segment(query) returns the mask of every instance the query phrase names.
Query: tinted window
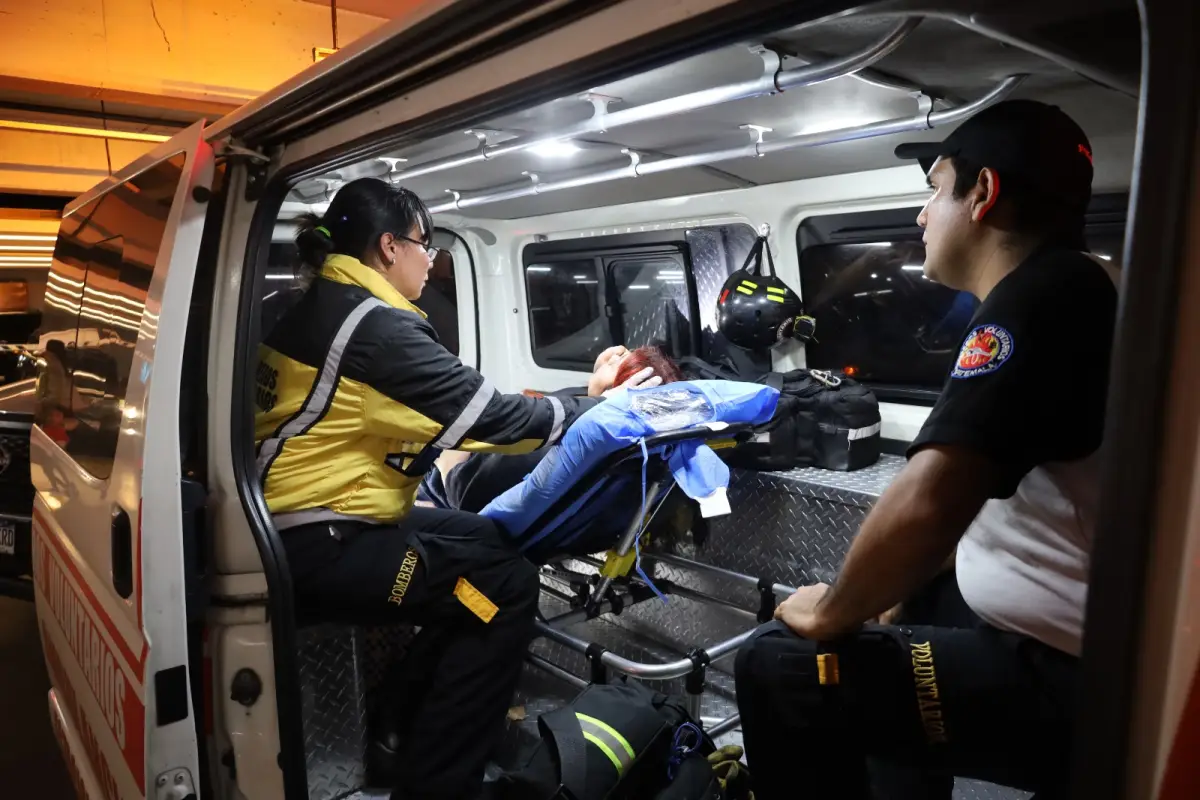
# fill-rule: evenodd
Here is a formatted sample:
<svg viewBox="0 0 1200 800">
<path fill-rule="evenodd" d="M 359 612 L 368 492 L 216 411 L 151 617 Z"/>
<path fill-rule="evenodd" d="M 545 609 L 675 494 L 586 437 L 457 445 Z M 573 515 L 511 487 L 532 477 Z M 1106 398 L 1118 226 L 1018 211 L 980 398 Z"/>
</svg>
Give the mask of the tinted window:
<svg viewBox="0 0 1200 800">
<path fill-rule="evenodd" d="M 415 304 L 427 314 L 429 322 L 437 333 L 440 343 L 448 350 L 457 356 L 460 352 L 459 337 L 459 320 L 457 300 L 457 288 L 453 256 L 449 250 L 441 248 L 436 256 L 426 284 L 421 296 Z"/>
<path fill-rule="evenodd" d="M 741 267 L 756 237 L 753 227 L 743 224 L 728 225 L 587 237 L 527 245 L 524 255 L 533 359 L 540 366 L 577 371 L 590 371 L 597 354 L 614 343 L 633 348 L 653 343 L 664 345 L 674 357 L 703 354 L 714 336 L 716 303 L 721 287 L 732 272 Z"/>
<path fill-rule="evenodd" d="M 923 277 L 925 253 L 915 221 L 919 208 L 853 214 L 810 217 L 799 228 L 801 291 L 806 310 L 817 319 L 817 337 L 806 345 L 806 363 L 810 368 L 845 370 L 870 383 L 882 399 L 933 401 L 941 387 L 978 303 L 972 295 L 945 288 Z M 1085 232 L 1090 250 L 1118 267 L 1124 237 L 1125 201 L 1119 196 L 1094 197 Z"/>
<path fill-rule="evenodd" d="M 186 157 L 182 153 L 149 169 L 72 214 L 62 223 L 44 299 L 46 308 L 39 340 L 42 356 L 37 383 L 36 422 L 89 472 L 102 479 L 110 475 L 124 411 L 124 400 L 139 332 L 156 333 L 158 316 L 145 311 L 146 296 Z"/>
<path fill-rule="evenodd" d="M 529 306 L 533 352 L 536 364 L 547 367 L 590 371 L 598 354 L 613 344 L 613 336 L 604 313 L 605 294 L 599 258 L 589 258 L 530 264 L 524 269 Z"/>
<path fill-rule="evenodd" d="M 978 304 L 973 296 L 937 285 L 923 276 L 924 248 L 919 242 L 904 243 L 823 244 L 806 248 L 800 255 L 801 292 L 807 312 L 817 319 L 817 338 L 806 345 L 806 362 L 809 368 L 843 370 L 872 383 L 936 390 L 941 387 L 966 327 Z"/>
<path fill-rule="evenodd" d="M 606 267 L 610 271 L 619 309 L 617 337 L 630 349 L 665 341 L 670 351 L 677 355 L 690 353 L 689 322 L 692 315 L 683 259 L 679 253 L 668 254 L 621 257 L 606 259 Z"/>
</svg>

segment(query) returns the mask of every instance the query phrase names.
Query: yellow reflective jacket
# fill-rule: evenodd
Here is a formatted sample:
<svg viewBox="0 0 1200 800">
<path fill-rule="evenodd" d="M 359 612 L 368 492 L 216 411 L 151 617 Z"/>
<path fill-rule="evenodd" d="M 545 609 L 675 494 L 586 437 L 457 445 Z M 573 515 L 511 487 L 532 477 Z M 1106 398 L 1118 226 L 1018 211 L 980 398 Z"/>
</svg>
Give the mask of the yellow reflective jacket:
<svg viewBox="0 0 1200 800">
<path fill-rule="evenodd" d="M 442 347 L 424 314 L 395 290 L 380 274 L 350 256 L 331 255 L 304 297 L 278 322 L 261 346 L 256 378 L 256 425 L 257 465 L 269 508 L 279 529 L 325 520 L 354 519 L 388 522 L 402 518 L 413 505 L 418 484 L 441 449 L 522 453 L 555 443 L 576 418 L 598 401 L 585 398 L 502 395 L 480 374 Z"/>
</svg>

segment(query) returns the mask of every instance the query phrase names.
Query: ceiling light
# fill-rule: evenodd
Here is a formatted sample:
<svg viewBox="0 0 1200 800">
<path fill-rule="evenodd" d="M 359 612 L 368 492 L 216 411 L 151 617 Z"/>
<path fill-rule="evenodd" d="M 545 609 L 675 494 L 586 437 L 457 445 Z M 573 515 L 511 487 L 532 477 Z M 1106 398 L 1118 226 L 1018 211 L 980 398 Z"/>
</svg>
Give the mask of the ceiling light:
<svg viewBox="0 0 1200 800">
<path fill-rule="evenodd" d="M 548 273 L 552 271 L 551 267 L 547 266 L 531 266 L 526 268 L 526 271 L 530 273 Z"/>
<path fill-rule="evenodd" d="M 8 234 L 0 233 L 0 241 L 18 241 L 41 242 L 55 242 L 57 237 L 54 235 L 15 234 Z"/>
<path fill-rule="evenodd" d="M 4 244 L 0 244 L 0 251 L 13 252 L 47 252 L 49 253 L 54 251 L 54 246 L 30 245 Z"/>
<path fill-rule="evenodd" d="M 901 270 L 910 271 L 919 271 L 923 272 L 924 268 L 923 265 L 903 265 Z"/>
<path fill-rule="evenodd" d="M 528 148 L 531 153 L 543 158 L 560 158 L 569 156 L 581 150 L 580 146 L 569 140 L 556 140 L 541 143 Z"/>
<path fill-rule="evenodd" d="M 167 141 L 172 137 L 165 135 L 120 131 L 54 124 L 40 123 L 18 120 L 0 119 L 0 129 L 16 130 L 20 131 L 61 134 L 71 136 L 158 143 Z"/>
<path fill-rule="evenodd" d="M 813 134 L 856 127 L 870 123 L 875 120 L 862 116 L 856 116 L 831 117 L 823 120 L 806 123 L 800 129 L 801 135 Z"/>
<path fill-rule="evenodd" d="M 648 290 L 650 285 L 634 284 L 628 287 L 628 289 L 633 290 Z"/>
</svg>

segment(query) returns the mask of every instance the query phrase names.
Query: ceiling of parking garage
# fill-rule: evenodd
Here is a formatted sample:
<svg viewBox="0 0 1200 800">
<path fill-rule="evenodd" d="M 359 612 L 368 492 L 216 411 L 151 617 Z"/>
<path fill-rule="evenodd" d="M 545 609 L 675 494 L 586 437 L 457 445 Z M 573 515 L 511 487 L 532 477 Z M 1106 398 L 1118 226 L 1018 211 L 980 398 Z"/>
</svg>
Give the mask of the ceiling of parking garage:
<svg viewBox="0 0 1200 800">
<path fill-rule="evenodd" d="M 3 45 L 0 49 L 0 120 L 10 123 L 0 132 L 0 192 L 75 196 L 154 145 L 109 139 L 106 146 L 103 130 L 170 135 L 200 118 L 217 119 L 315 62 L 314 49 L 334 44 L 329 0 L 316 4 L 302 0 L 176 0 L 155 6 L 142 0 L 41 0 L 27 3 L 2 3 Z M 339 43 L 344 46 L 384 22 L 387 15 L 357 10 L 367 0 L 342 0 L 337 13 Z M 12 129 L 28 123 L 58 126 L 54 131 Z M 68 134 L 62 127 L 92 129 L 88 135 Z M 391 12 L 409 3 L 396 1 Z"/>
</svg>

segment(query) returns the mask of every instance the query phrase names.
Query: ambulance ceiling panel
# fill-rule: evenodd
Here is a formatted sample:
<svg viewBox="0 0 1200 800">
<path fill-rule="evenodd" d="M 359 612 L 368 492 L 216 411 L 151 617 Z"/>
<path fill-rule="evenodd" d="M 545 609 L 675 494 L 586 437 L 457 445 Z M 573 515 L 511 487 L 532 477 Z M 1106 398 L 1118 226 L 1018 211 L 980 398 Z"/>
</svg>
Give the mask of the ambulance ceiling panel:
<svg viewBox="0 0 1200 800">
<path fill-rule="evenodd" d="M 896 166 L 892 151 L 900 141 L 943 138 L 958 121 L 930 130 L 920 130 L 702 163 L 670 171 L 533 194 L 533 183 L 547 184 L 631 166 L 630 148 L 642 165 L 677 156 L 701 156 L 750 145 L 758 134 L 744 126 L 759 126 L 765 144 L 800 135 L 900 118 L 923 121 L 932 97 L 934 113 L 977 100 L 991 92 L 1009 75 L 1028 75 L 1008 97 L 1034 97 L 1059 104 L 1080 122 L 1092 141 L 1097 166 L 1096 189 L 1118 189 L 1128 186 L 1136 127 L 1137 99 L 1089 81 L 1069 69 L 1015 47 L 997 42 L 943 19 L 924 19 L 891 51 L 865 71 L 777 93 L 687 109 L 675 115 L 594 131 L 556 143 L 433 171 L 425 169 L 433 161 L 476 153 L 481 143 L 496 145 L 555 135 L 591 118 L 594 101 L 573 95 L 428 141 L 296 186 L 284 211 L 320 210 L 338 185 L 359 176 L 390 176 L 444 211 L 457 192 L 462 204 L 454 213 L 479 218 L 513 218 Z M 840 58 L 885 39 L 901 20 L 892 18 L 848 18 L 781 33 L 764 41 L 728 47 L 594 89 L 594 94 L 610 99 L 610 114 L 733 83 L 754 81 L 768 74 L 761 45 L 783 55 L 783 72 Z M 1128 67 L 1128 35 L 1111 45 L 1115 60 Z M 486 199 L 508 190 L 529 195 L 471 205 L 464 198 Z M 1103 40 L 1106 34 L 1076 20 L 1081 30 Z"/>
</svg>

